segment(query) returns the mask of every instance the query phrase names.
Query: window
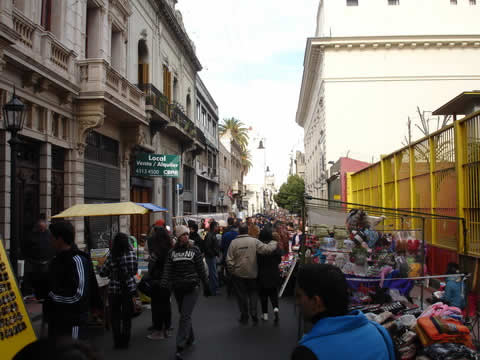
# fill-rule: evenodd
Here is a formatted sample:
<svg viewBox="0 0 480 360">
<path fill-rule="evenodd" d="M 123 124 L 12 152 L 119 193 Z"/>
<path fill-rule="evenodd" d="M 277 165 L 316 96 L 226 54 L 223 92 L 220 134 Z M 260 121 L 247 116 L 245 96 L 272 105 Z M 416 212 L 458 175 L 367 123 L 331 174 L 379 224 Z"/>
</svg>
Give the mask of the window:
<svg viewBox="0 0 480 360">
<path fill-rule="evenodd" d="M 183 180 L 184 190 L 187 191 L 192 191 L 193 170 L 193 169 L 187 166 L 184 166 Z"/>
<path fill-rule="evenodd" d="M 211 117 L 209 114 L 208 116 L 207 131 L 211 132 L 210 131 L 212 127 L 211 124 L 212 120 L 211 122 Z"/>
<path fill-rule="evenodd" d="M 228 157 L 224 156 L 224 166 L 226 169 L 227 165 L 227 158 Z"/>
<path fill-rule="evenodd" d="M 118 31 L 112 27 L 111 40 L 111 66 L 116 70 L 120 72 L 122 71 L 122 32 Z M 148 75 L 148 71 L 147 69 L 147 73 Z"/>
<path fill-rule="evenodd" d="M 114 166 L 118 166 L 119 150 L 119 142 L 115 140 L 100 134 L 92 130 L 87 137 L 85 155 L 85 159 L 112 165 Z"/>
<path fill-rule="evenodd" d="M 41 24 L 46 31 L 51 31 L 51 22 L 52 4 L 52 0 L 42 0 Z"/>
<path fill-rule="evenodd" d="M 213 135 L 216 139 L 217 133 L 217 125 L 214 121 L 213 123 Z"/>
<path fill-rule="evenodd" d="M 164 65 L 163 68 L 163 93 L 168 99 L 169 103 L 173 102 L 172 101 L 171 96 L 172 95 L 171 88 L 171 73 L 166 65 Z"/>
<path fill-rule="evenodd" d="M 197 120 L 196 118 L 198 125 L 201 121 L 201 106 L 199 101 L 198 100 L 196 106 L 197 116 Z"/>
<path fill-rule="evenodd" d="M 400 5 L 400 0 L 388 0 L 388 5 Z"/>
<path fill-rule="evenodd" d="M 205 108 L 202 107 L 202 123 L 203 127 L 206 127 L 207 115 Z"/>
<path fill-rule="evenodd" d="M 346 3 L 347 6 L 358 6 L 358 0 L 347 0 Z"/>
</svg>

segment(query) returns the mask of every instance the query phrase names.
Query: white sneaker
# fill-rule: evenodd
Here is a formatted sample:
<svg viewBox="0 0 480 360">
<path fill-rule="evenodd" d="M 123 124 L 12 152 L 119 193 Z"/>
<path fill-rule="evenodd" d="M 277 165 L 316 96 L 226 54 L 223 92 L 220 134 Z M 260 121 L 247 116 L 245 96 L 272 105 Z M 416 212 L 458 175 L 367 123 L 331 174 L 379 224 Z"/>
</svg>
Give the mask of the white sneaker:
<svg viewBox="0 0 480 360">
<path fill-rule="evenodd" d="M 272 310 L 275 312 L 279 312 L 279 307 L 278 309 L 277 307 Z"/>
<path fill-rule="evenodd" d="M 262 320 L 267 321 L 268 321 L 268 314 L 266 313 L 264 313 L 262 317 Z"/>
</svg>

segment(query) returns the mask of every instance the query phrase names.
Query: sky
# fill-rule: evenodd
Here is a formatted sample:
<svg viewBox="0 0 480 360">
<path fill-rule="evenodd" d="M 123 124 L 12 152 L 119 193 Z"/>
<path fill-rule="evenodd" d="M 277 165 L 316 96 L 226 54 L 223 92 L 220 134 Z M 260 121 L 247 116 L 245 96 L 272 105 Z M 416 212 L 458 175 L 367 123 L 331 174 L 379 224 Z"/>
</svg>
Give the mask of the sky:
<svg viewBox="0 0 480 360">
<path fill-rule="evenodd" d="M 286 181 L 289 169 L 290 151 L 298 149 L 303 151 L 303 129 L 296 124 L 295 117 L 303 72 L 303 63 L 307 38 L 315 35 L 318 0 L 296 0 L 295 2 L 283 0 L 178 0 L 177 9 L 181 11 L 187 32 L 195 44 L 197 55 L 203 66 L 200 76 L 218 105 L 220 119 L 234 117 L 251 127 L 251 148 L 254 166 L 249 175 L 250 182 L 263 183 L 264 155 L 266 164 L 275 175 L 277 186 Z M 257 149 L 260 138 L 265 138 L 266 153 Z"/>
</svg>

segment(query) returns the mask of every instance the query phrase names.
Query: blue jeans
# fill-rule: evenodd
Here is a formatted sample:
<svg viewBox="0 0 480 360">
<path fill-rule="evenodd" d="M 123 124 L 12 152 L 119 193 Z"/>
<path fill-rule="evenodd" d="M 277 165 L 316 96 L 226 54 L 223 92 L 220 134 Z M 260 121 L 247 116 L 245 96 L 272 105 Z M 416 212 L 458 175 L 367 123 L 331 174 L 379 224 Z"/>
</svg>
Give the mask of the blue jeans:
<svg viewBox="0 0 480 360">
<path fill-rule="evenodd" d="M 217 290 L 218 286 L 218 275 L 216 265 L 217 265 L 217 261 L 216 257 L 212 257 L 214 258 L 206 258 L 209 274 L 209 284 L 212 295 L 216 295 Z"/>
</svg>

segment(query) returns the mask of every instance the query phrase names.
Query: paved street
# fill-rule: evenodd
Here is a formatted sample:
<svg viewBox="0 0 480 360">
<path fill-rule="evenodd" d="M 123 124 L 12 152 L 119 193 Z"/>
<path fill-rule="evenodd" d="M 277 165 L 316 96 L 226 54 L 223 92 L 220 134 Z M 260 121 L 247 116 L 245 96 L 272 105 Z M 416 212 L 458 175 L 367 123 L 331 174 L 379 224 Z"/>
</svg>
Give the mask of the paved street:
<svg viewBox="0 0 480 360">
<path fill-rule="evenodd" d="M 241 326 L 237 323 L 238 312 L 236 303 L 234 298 L 229 299 L 224 296 L 211 298 L 201 298 L 194 313 L 194 327 L 197 341 L 192 350 L 185 353 L 185 359 L 195 360 L 200 359 L 244 360 L 265 359 L 288 359 L 291 351 L 295 345 L 297 328 L 293 302 L 293 298 L 281 300 L 281 323 L 276 328 L 271 320 L 267 323 L 260 322 L 259 327 Z M 136 359 L 140 360 L 157 359 L 174 359 L 175 343 L 174 337 L 167 340 L 155 341 L 147 339 L 147 328 L 151 323 L 150 311 L 146 310 L 140 317 L 134 319 L 131 345 L 128 350 L 114 350 L 111 331 L 96 335 L 93 344 L 100 350 L 106 360 Z M 177 319 L 176 304 L 174 304 L 174 325 L 177 329 Z"/>
</svg>

